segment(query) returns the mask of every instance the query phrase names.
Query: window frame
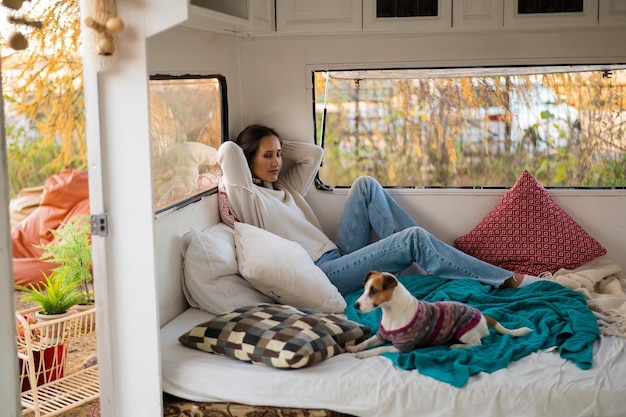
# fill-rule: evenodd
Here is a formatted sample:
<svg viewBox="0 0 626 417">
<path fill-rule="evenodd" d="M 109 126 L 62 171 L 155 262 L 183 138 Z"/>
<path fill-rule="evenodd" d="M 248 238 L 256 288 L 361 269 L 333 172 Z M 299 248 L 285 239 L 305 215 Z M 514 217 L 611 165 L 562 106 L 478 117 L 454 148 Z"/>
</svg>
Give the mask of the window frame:
<svg viewBox="0 0 626 417">
<path fill-rule="evenodd" d="M 228 126 L 229 122 L 227 84 L 226 77 L 220 74 L 192 74 L 188 73 L 182 74 L 177 74 L 157 73 L 149 75 L 149 81 L 170 80 L 193 80 L 216 79 L 219 85 L 221 109 L 220 107 L 220 114 L 221 144 L 229 137 Z M 154 208 L 154 201 L 153 204 L 154 214 L 159 215 L 165 212 L 174 211 L 199 201 L 208 196 L 217 193 L 217 183 L 208 189 L 174 202 L 171 204 L 158 208 Z"/>
<path fill-rule="evenodd" d="M 524 68 L 553 68 L 555 72 L 562 72 L 566 69 L 574 70 L 578 67 L 589 67 L 588 71 L 610 71 L 614 69 L 626 70 L 626 63 L 617 62 L 608 64 L 576 63 L 572 64 L 531 62 L 527 64 L 508 65 L 504 63 L 486 63 L 465 62 L 447 66 L 426 66 L 422 63 L 404 63 L 400 66 L 392 63 L 380 63 L 375 66 L 328 64 L 321 65 L 309 64 L 306 68 L 310 77 L 311 103 L 312 125 L 315 143 L 324 148 L 324 137 L 323 132 L 318 131 L 323 123 L 318 124 L 318 114 L 316 97 L 315 74 L 322 72 L 342 72 L 375 71 L 412 70 L 439 73 L 450 73 L 449 77 L 456 77 L 455 70 L 466 70 L 470 69 L 483 70 L 494 75 L 493 70 L 509 69 L 514 72 L 519 71 L 524 74 Z M 511 188 L 513 183 L 506 185 L 393 185 L 383 184 L 383 188 L 401 190 L 498 190 Z M 555 190 L 617 190 L 621 191 L 626 189 L 626 185 L 589 186 L 571 185 L 548 185 L 543 188 Z M 328 184 L 323 181 L 318 170 L 315 181 L 316 188 L 323 191 L 330 191 L 334 189 L 349 189 L 351 184 Z M 325 163 L 323 159 L 320 168 Z"/>
</svg>

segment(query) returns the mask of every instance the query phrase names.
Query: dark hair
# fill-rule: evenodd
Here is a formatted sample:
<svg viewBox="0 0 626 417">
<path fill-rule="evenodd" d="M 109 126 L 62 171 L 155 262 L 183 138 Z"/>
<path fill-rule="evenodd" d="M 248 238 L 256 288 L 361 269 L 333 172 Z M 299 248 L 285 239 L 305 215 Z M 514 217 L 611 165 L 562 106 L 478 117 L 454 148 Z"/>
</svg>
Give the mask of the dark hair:
<svg viewBox="0 0 626 417">
<path fill-rule="evenodd" d="M 282 146 L 282 140 L 277 132 L 273 128 L 258 124 L 247 126 L 241 133 L 240 133 L 235 141 L 242 149 L 249 166 L 258 149 L 261 139 L 267 136 L 277 136 Z"/>
</svg>

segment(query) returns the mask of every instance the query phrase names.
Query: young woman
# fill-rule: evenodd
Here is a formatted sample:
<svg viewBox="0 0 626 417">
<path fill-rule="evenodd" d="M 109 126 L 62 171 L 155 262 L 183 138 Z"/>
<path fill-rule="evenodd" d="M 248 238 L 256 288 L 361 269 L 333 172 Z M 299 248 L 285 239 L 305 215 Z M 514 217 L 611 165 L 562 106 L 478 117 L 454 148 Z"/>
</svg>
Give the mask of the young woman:
<svg viewBox="0 0 626 417">
<path fill-rule="evenodd" d="M 468 255 L 441 241 L 419 226 L 395 201 L 374 178 L 365 176 L 358 178 L 353 184 L 347 199 L 334 242 L 324 234 L 318 220 L 304 197 L 312 183 L 322 160 L 323 150 L 314 144 L 283 141 L 274 129 L 260 125 L 250 125 L 241 132 L 235 142 L 227 141 L 220 146 L 217 157 L 223 173 L 219 186 L 220 211 L 223 222 L 232 226 L 236 220 L 254 225 L 289 240 L 297 242 L 304 248 L 318 267 L 322 269 L 343 295 L 359 289 L 368 270 L 376 270 L 398 273 L 416 264 L 429 273 L 451 279 L 471 278 L 496 287 L 519 287 L 533 282 L 538 278 L 514 273 L 484 262 Z M 283 170 L 283 158 L 292 163 Z M 379 239 L 373 242 L 371 236 L 372 229 Z"/>
</svg>

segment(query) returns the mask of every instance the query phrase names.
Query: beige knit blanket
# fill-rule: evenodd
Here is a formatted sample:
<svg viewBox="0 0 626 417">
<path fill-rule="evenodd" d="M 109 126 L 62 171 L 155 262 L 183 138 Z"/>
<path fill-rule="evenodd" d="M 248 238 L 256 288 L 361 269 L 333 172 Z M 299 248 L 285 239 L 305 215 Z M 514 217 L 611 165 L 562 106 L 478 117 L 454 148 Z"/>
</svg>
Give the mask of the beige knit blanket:
<svg viewBox="0 0 626 417">
<path fill-rule="evenodd" d="M 597 259 L 572 270 L 562 269 L 553 274 L 551 279 L 566 287 L 581 293 L 586 297 L 589 307 L 594 313 L 598 321 L 601 334 L 626 338 L 626 279 L 622 273 L 622 267 L 607 259 Z"/>
</svg>

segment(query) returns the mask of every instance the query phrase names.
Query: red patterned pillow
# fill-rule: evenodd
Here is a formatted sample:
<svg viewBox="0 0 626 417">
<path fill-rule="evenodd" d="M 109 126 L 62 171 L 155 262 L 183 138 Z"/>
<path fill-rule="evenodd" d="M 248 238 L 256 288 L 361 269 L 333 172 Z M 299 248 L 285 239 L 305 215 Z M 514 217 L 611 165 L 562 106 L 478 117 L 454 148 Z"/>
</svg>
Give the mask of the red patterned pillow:
<svg viewBox="0 0 626 417">
<path fill-rule="evenodd" d="M 555 272 L 561 268 L 573 269 L 584 263 L 606 254 L 606 250 L 564 211 L 551 197 L 549 193 L 528 171 L 524 171 L 512 188 L 506 192 L 497 206 L 489 213 L 468 233 L 457 238 L 454 243 L 457 248 L 477 258 L 513 272 L 537 275 L 546 271 Z"/>
</svg>

